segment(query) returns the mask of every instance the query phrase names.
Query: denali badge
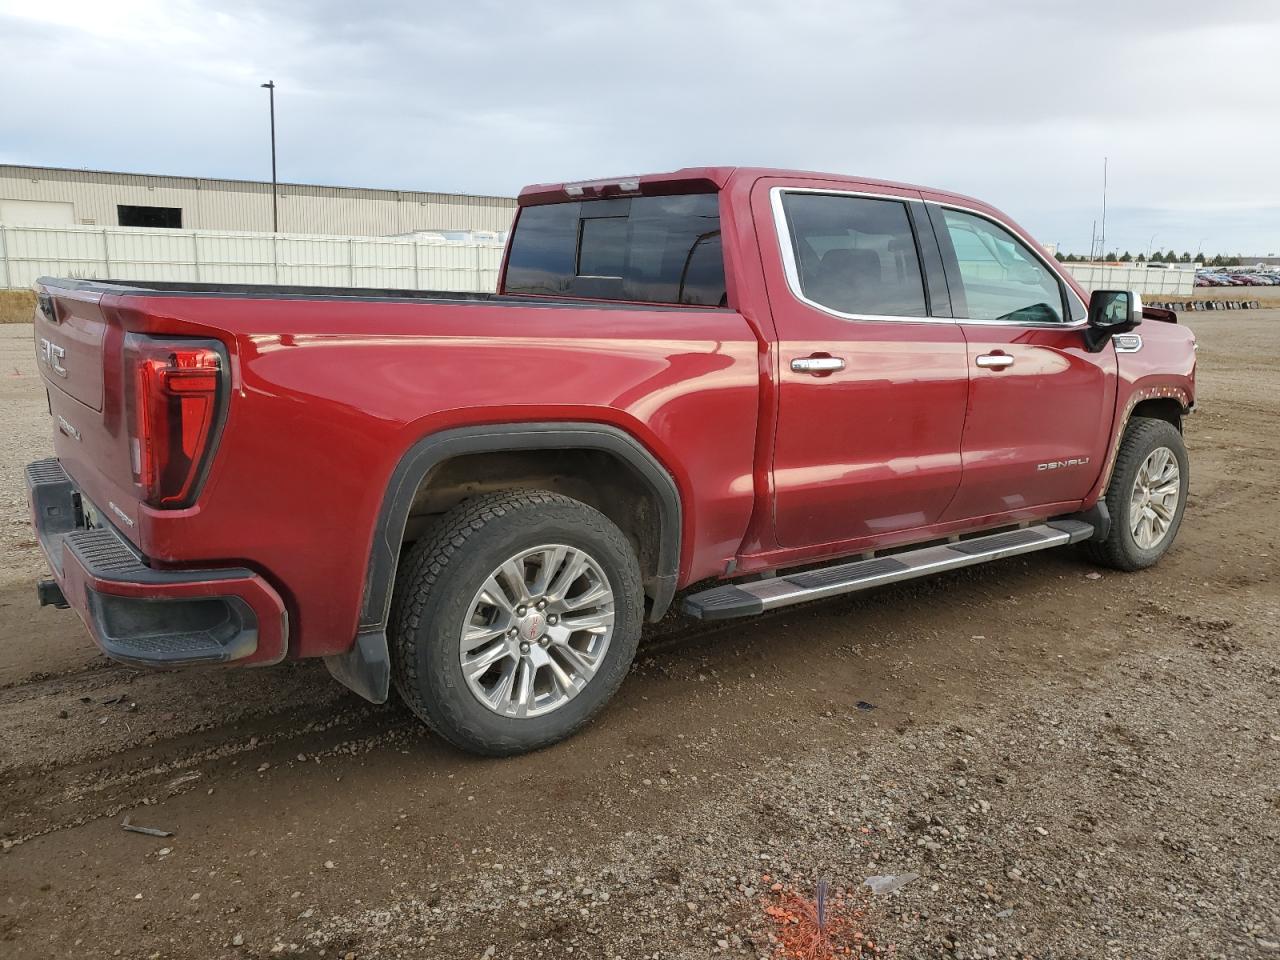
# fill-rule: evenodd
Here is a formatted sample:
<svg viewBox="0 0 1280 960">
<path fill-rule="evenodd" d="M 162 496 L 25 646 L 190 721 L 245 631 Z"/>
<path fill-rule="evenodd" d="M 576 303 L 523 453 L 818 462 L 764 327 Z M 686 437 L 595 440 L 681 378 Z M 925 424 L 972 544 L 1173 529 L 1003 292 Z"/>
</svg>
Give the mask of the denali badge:
<svg viewBox="0 0 1280 960">
<path fill-rule="evenodd" d="M 52 342 L 45 338 L 40 339 L 40 359 L 57 375 L 65 378 L 68 374 L 67 370 L 63 363 L 66 355 L 65 348 Z"/>
<path fill-rule="evenodd" d="M 1036 471 L 1045 471 L 1087 465 L 1090 461 L 1090 457 L 1082 457 L 1065 460 L 1060 460 L 1037 464 Z"/>
<path fill-rule="evenodd" d="M 57 418 L 59 430 L 65 435 L 77 441 L 82 440 L 80 431 L 60 414 Z"/>
<path fill-rule="evenodd" d="M 108 501 L 108 506 L 113 513 L 127 526 L 131 528 L 135 525 L 135 522 L 125 511 L 112 501 Z"/>
</svg>

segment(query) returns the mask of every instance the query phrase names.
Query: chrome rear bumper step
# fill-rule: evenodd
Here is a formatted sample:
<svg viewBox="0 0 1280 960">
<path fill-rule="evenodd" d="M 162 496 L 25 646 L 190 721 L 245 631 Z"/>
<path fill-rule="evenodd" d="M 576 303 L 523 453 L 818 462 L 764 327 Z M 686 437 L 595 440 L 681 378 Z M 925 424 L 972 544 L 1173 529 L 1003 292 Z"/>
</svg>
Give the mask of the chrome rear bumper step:
<svg viewBox="0 0 1280 960">
<path fill-rule="evenodd" d="M 716 620 L 748 616 L 785 606 L 861 590 L 1089 539 L 1094 533 L 1093 525 L 1076 519 L 1063 519 L 1009 531 L 863 560 L 748 583 L 725 585 L 690 595 L 683 600 L 684 612 L 699 619 Z"/>
</svg>

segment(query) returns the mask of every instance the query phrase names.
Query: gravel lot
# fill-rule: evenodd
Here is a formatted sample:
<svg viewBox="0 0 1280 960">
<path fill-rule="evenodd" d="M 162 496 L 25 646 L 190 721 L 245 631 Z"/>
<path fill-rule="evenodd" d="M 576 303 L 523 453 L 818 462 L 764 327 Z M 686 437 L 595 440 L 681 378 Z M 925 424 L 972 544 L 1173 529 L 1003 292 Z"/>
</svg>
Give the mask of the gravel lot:
<svg viewBox="0 0 1280 960">
<path fill-rule="evenodd" d="M 899 957 L 1280 957 L 1280 589 L 1276 588 L 1280 309 L 1185 316 L 1201 336 L 1201 410 L 1189 422 L 1193 493 L 1178 544 L 1159 568 L 1132 576 L 1094 570 L 1072 551 L 1050 552 L 713 628 L 672 617 L 652 630 L 621 696 L 583 736 L 530 757 L 486 762 L 458 754 L 422 731 L 401 706 L 374 707 L 345 692 L 315 663 L 243 672 L 138 673 L 97 656 L 72 612 L 36 609 L 31 584 L 44 565 L 26 523 L 21 467 L 48 452 L 50 431 L 26 325 L 0 326 L 3 560 L 0 602 L 0 956 L 21 957 L 771 957 L 773 882 L 810 890 L 820 878 L 854 892 L 868 875 L 920 874 L 891 896 L 856 893 L 868 942 Z M 175 833 L 157 839 L 120 830 L 124 817 Z"/>
</svg>

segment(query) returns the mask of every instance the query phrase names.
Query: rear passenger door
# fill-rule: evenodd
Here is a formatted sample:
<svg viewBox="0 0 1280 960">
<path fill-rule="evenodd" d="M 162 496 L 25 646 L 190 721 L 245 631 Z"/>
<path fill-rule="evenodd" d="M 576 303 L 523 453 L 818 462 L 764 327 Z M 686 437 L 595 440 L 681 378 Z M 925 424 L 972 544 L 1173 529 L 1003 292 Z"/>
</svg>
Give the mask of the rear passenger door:
<svg viewBox="0 0 1280 960">
<path fill-rule="evenodd" d="M 947 521 L 977 519 L 1018 511 L 1062 512 L 1087 495 L 1101 470 L 1114 408 L 1116 359 L 1110 343 L 1099 354 L 1087 351 L 1084 336 L 1085 306 L 1032 245 L 987 213 L 943 204 L 928 204 L 947 274 L 952 306 L 967 346 L 970 386 L 963 440 L 963 477 L 955 500 L 942 518 Z"/>
<path fill-rule="evenodd" d="M 918 244 L 917 234 L 931 229 L 918 194 L 888 191 L 875 184 L 854 193 L 847 183 L 826 187 L 811 181 L 801 186 L 763 179 L 753 193 L 754 220 L 762 232 L 772 225 L 774 237 L 760 236 L 770 305 L 777 336 L 777 419 L 773 454 L 774 528 L 780 546 L 797 548 L 879 538 L 936 523 L 958 490 L 961 465 L 960 448 L 967 387 L 965 339 L 949 316 L 940 264 L 928 274 L 937 286 L 927 290 L 920 257 L 937 257 L 936 246 Z"/>
</svg>

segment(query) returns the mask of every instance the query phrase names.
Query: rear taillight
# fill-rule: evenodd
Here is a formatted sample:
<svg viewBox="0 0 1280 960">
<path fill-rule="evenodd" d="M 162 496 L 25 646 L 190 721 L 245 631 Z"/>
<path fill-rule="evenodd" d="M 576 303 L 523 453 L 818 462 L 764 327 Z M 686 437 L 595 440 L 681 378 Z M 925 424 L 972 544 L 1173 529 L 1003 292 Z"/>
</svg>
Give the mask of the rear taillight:
<svg viewBox="0 0 1280 960">
<path fill-rule="evenodd" d="M 125 346 L 126 368 L 131 379 L 129 420 L 133 474 L 144 501 L 158 507 L 180 507 L 189 505 L 198 493 L 218 432 L 226 397 L 226 367 L 222 347 L 213 341 L 160 340 L 138 335 L 128 335 Z"/>
</svg>

